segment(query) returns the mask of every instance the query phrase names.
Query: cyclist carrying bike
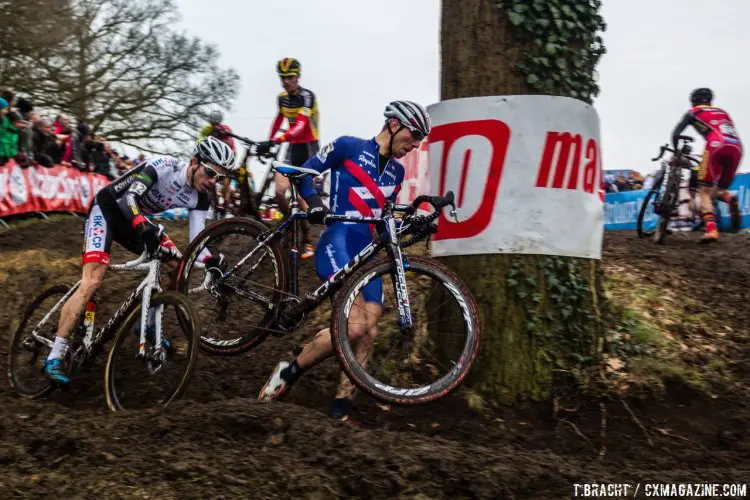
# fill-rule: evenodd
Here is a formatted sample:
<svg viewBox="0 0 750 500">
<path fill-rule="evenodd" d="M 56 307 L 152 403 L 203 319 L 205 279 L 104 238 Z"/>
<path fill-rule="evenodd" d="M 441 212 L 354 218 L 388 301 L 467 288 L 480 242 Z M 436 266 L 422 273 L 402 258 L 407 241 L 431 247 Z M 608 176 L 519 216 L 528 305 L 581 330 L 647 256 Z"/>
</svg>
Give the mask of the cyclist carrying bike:
<svg viewBox="0 0 750 500">
<path fill-rule="evenodd" d="M 44 367 L 44 374 L 54 383 L 65 386 L 69 381 L 63 360 L 68 348 L 68 339 L 79 319 L 83 309 L 100 286 L 109 266 L 111 245 L 114 240 L 133 253 L 140 254 L 145 246 L 151 256 L 161 247 L 167 253 L 174 253 L 175 245 L 166 235 L 159 239 L 157 227 L 145 218 L 144 214 L 154 214 L 176 208 L 189 208 L 189 233 L 191 241 L 203 228 L 210 204 L 209 194 L 226 175 L 235 168 L 235 156 L 228 145 L 213 137 L 209 137 L 196 145 L 189 163 L 170 156 L 152 156 L 98 192 L 90 208 L 84 227 L 83 258 L 83 273 L 81 285 L 66 302 L 62 309 L 55 341 Z M 221 257 L 204 256 L 204 262 L 209 266 Z"/>
<path fill-rule="evenodd" d="M 386 120 L 380 132 L 370 140 L 344 136 L 323 147 L 317 155 L 303 165 L 320 173 L 331 169 L 330 205 L 335 215 L 379 217 L 387 199 L 395 202 L 404 178 L 404 167 L 397 160 L 418 146 L 431 131 L 431 121 L 425 109 L 412 101 L 394 101 L 387 106 L 384 113 Z M 373 240 L 371 230 L 366 224 L 337 222 L 327 225 L 316 248 L 316 270 L 320 279 L 325 281 L 342 268 Z M 282 398 L 302 373 L 333 354 L 330 329 L 326 328 L 318 333 L 313 340 L 305 346 L 299 356 L 291 362 L 279 362 L 257 398 L 268 401 Z M 382 312 L 383 293 L 381 280 L 376 280 L 365 287 L 350 315 L 350 337 L 358 340 L 357 357 L 366 356 L 377 333 L 377 325 Z M 329 211 L 313 188 L 313 181 L 309 175 L 300 181 L 300 194 L 309 204 L 308 217 L 312 223 L 322 224 Z M 330 413 L 334 418 L 347 420 L 354 389 L 343 376 Z"/>
<path fill-rule="evenodd" d="M 271 147 L 285 142 L 289 143 L 285 163 L 299 167 L 319 151 L 318 135 L 319 117 L 317 98 L 313 92 L 300 86 L 298 82 L 301 70 L 300 62 L 293 58 L 285 58 L 277 62 L 277 71 L 284 89 L 278 96 L 278 113 L 272 127 L 269 141 L 259 144 L 257 151 L 259 155 L 267 154 Z M 288 215 L 290 208 L 286 198 L 286 192 L 290 189 L 289 180 L 278 172 L 274 176 L 276 202 L 284 216 Z M 310 224 L 304 220 L 301 224 L 304 252 L 300 257 L 305 260 L 315 255 L 309 236 Z M 277 135 L 284 120 L 288 120 L 289 128 L 286 132 Z M 303 210 L 308 209 L 303 199 L 299 202 Z"/>
<path fill-rule="evenodd" d="M 689 95 L 692 107 L 674 129 L 672 139 L 673 146 L 676 150 L 679 137 L 686 127 L 691 126 L 703 136 L 706 141 L 706 148 L 698 172 L 698 179 L 701 209 L 705 226 L 705 232 L 700 243 L 717 242 L 719 235 L 712 199 L 715 196 L 729 204 L 731 216 L 738 224 L 740 215 L 737 198 L 731 195 L 727 190 L 734 177 L 742 157 L 742 144 L 733 122 L 728 113 L 720 108 L 712 106 L 713 92 L 708 88 L 697 88 Z"/>
</svg>

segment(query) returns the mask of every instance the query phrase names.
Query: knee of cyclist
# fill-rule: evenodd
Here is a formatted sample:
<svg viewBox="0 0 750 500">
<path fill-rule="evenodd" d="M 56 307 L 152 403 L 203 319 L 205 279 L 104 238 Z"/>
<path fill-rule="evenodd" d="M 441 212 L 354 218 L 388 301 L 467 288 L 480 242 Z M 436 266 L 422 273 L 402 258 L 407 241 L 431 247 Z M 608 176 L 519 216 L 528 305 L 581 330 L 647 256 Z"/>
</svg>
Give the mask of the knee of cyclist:
<svg viewBox="0 0 750 500">
<path fill-rule="evenodd" d="M 96 277 L 90 276 L 82 279 L 80 287 L 81 293 L 83 293 L 87 298 L 91 298 L 96 291 L 100 288 L 103 281 L 103 277 Z"/>
<path fill-rule="evenodd" d="M 357 340 L 363 337 L 368 334 L 370 330 L 368 325 L 360 323 L 353 323 L 355 324 L 350 323 L 349 328 L 349 338 L 352 340 Z"/>
</svg>

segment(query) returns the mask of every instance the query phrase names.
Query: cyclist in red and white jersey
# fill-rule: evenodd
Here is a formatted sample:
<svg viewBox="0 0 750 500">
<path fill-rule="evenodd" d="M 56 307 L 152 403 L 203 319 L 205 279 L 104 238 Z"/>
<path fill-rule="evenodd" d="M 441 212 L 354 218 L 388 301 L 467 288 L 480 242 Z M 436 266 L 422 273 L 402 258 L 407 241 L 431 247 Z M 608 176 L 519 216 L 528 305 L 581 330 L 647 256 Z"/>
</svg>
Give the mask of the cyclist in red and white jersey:
<svg viewBox="0 0 750 500">
<path fill-rule="evenodd" d="M 92 203 L 84 227 L 83 258 L 83 274 L 80 286 L 62 307 L 56 338 L 43 369 L 45 376 L 57 385 L 66 385 L 69 381 L 63 360 L 68 348 L 68 339 L 88 302 L 100 286 L 109 266 L 111 245 L 115 241 L 133 253 L 139 254 L 146 248 L 151 256 L 160 246 L 168 253 L 174 253 L 174 244 L 166 235 L 159 239 L 158 228 L 144 216 L 176 208 L 190 209 L 189 220 L 191 241 L 203 228 L 210 204 L 208 193 L 235 168 L 235 157 L 229 146 L 212 136 L 197 144 L 189 163 L 170 156 L 157 156 L 149 158 L 100 190 Z M 207 266 L 220 265 L 221 256 L 207 254 L 204 261 Z"/>
<path fill-rule="evenodd" d="M 698 172 L 698 180 L 702 213 L 705 224 L 705 231 L 701 243 L 717 242 L 719 235 L 712 200 L 715 194 L 720 199 L 728 203 L 734 224 L 738 224 L 740 215 L 737 198 L 732 196 L 727 190 L 735 175 L 742 157 L 742 144 L 732 119 L 726 111 L 712 105 L 713 93 L 710 88 L 697 88 L 689 95 L 692 107 L 674 129 L 672 140 L 673 146 L 677 147 L 678 138 L 685 128 L 691 126 L 706 139 L 706 148 Z"/>
</svg>

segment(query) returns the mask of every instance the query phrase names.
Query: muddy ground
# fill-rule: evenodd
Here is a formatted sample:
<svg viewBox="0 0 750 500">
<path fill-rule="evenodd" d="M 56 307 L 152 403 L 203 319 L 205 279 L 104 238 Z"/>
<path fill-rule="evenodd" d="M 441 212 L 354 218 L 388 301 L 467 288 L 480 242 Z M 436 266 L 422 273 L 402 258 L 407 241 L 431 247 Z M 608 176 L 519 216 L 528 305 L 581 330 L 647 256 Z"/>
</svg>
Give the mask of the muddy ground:
<svg viewBox="0 0 750 500">
<path fill-rule="evenodd" d="M 518 408 L 477 411 L 468 407 L 460 392 L 436 404 L 410 409 L 381 407 L 362 395 L 357 401 L 356 429 L 325 417 L 339 372 L 332 360 L 305 375 L 283 403 L 261 404 L 253 400 L 277 360 L 289 358 L 295 345 L 325 322 L 325 309 L 312 317 L 301 333 L 282 339 L 272 337 L 251 352 L 232 358 L 201 357 L 190 388 L 182 400 L 164 410 L 113 413 L 107 412 L 102 389 L 103 358 L 92 373 L 77 380 L 75 388 L 40 401 L 23 401 L 12 393 L 6 380 L 0 381 L 0 498 L 46 497 L 79 498 L 571 498 L 577 482 L 693 482 L 750 483 L 749 322 L 750 236 L 726 235 L 719 244 L 708 249 L 696 245 L 696 235 L 676 235 L 658 248 L 629 232 L 607 233 L 603 261 L 609 272 L 631 271 L 656 285 L 696 299 L 698 306 L 722 321 L 711 328 L 727 330 L 727 367 L 736 382 L 701 392 L 677 379 L 666 382 L 666 393 L 656 396 L 586 395 L 567 402 L 554 419 L 550 401 Z M 61 281 L 73 282 L 78 278 L 82 221 L 69 217 L 0 233 L 0 370 L 7 372 L 7 338 L 25 302 L 45 286 Z M 98 317 L 111 313 L 137 281 L 112 273 L 105 282 L 107 295 Z M 182 249 L 186 243 L 186 223 L 168 222 L 167 229 Z M 317 284 L 311 263 L 305 263 L 303 284 Z M 128 255 L 116 250 L 113 260 L 124 260 Z"/>
</svg>

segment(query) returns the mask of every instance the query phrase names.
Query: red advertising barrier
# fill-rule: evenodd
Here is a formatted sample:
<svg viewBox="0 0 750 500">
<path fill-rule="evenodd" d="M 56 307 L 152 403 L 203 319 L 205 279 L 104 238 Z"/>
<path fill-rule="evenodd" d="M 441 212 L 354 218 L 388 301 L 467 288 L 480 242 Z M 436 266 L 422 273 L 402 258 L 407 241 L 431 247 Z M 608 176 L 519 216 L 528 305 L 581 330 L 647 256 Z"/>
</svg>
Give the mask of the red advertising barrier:
<svg viewBox="0 0 750 500">
<path fill-rule="evenodd" d="M 69 167 L 57 166 L 50 168 L 33 165 L 27 168 L 21 168 L 13 160 L 0 167 L 0 217 L 31 212 L 46 212 L 67 211 L 86 213 L 96 193 L 111 181 L 104 176 L 81 171 Z"/>
</svg>

